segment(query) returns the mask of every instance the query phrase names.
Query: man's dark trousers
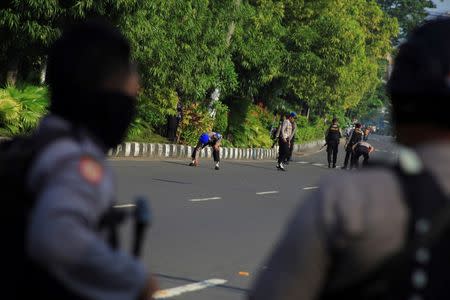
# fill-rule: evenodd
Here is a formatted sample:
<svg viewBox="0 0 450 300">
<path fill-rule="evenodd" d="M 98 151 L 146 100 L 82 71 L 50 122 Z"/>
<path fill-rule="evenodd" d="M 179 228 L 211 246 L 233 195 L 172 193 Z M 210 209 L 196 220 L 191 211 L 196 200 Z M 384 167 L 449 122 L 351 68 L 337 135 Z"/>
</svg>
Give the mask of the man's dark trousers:
<svg viewBox="0 0 450 300">
<path fill-rule="evenodd" d="M 368 164 L 369 158 L 369 150 L 367 147 L 361 146 L 357 146 L 352 156 L 351 168 L 356 167 L 354 168 L 359 168 L 359 159 L 362 155 L 364 157 L 363 162 L 363 166 L 365 166 Z"/>
<path fill-rule="evenodd" d="M 287 141 L 283 141 L 283 140 L 280 136 L 279 141 L 279 149 L 278 164 L 283 163 L 287 157 L 289 153 L 289 142 Z"/>
<path fill-rule="evenodd" d="M 327 142 L 327 157 L 328 163 L 330 166 L 332 162 L 334 168 L 336 165 L 338 150 L 339 141 L 337 141 L 331 140 Z"/>
</svg>

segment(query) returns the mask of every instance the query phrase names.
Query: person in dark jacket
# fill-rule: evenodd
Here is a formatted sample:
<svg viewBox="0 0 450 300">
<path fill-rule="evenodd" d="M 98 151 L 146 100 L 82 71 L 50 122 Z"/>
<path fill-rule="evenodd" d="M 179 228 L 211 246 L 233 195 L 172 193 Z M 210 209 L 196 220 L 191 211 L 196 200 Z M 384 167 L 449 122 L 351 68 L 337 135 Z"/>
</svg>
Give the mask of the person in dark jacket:
<svg viewBox="0 0 450 300">
<path fill-rule="evenodd" d="M 345 145 L 344 148 L 346 152 L 344 163 L 344 164 L 341 169 L 347 169 L 349 161 L 351 164 L 351 157 L 353 152 L 352 147 L 357 143 L 361 141 L 363 137 L 363 133 L 361 129 L 361 124 L 356 122 L 355 126 L 355 130 L 354 128 L 350 133 Z"/>
<path fill-rule="evenodd" d="M 378 165 L 358 171 L 321 179 L 318 192 L 310 195 L 300 203 L 268 259 L 264 263 L 248 295 L 248 300 L 275 300 L 371 299 L 450 300 L 449 278 L 450 226 L 450 121 L 447 110 L 441 109 L 450 103 L 450 18 L 429 21 L 413 31 L 404 43 L 399 46 L 392 74 L 388 83 L 388 93 L 392 103 L 392 112 L 397 140 L 403 146 L 398 154 L 398 163 L 394 166 Z"/>
<path fill-rule="evenodd" d="M 332 123 L 328 129 L 326 133 L 325 139 L 327 147 L 327 154 L 328 168 L 332 168 L 330 167 L 336 168 L 336 164 L 338 151 L 338 147 L 342 134 L 338 124 L 338 121 L 335 117 L 332 121 Z"/>
<path fill-rule="evenodd" d="M 351 168 L 359 168 L 359 159 L 362 155 L 363 157 L 363 166 L 367 166 L 369 162 L 369 154 L 373 152 L 375 150 L 373 146 L 365 141 L 361 141 L 353 146 L 353 152 L 352 157 Z"/>
<path fill-rule="evenodd" d="M 28 266 L 23 275 L 29 282 L 4 283 L 12 290 L 17 283 L 21 295 L 10 299 L 76 299 L 119 300 L 150 299 L 157 289 L 156 282 L 145 264 L 123 250 L 115 248 L 105 237 L 107 231 L 101 225 L 104 217 L 116 203 L 117 199 L 114 169 L 106 162 L 106 153 L 124 140 L 129 126 L 136 113 L 136 99 L 139 87 L 139 77 L 131 62 L 131 49 L 128 41 L 113 25 L 99 21 L 87 21 L 66 30 L 49 49 L 46 78 L 50 92 L 49 114 L 42 120 L 30 139 L 31 146 L 40 149 L 30 160 L 23 184 L 32 206 L 27 213 L 23 240 L 25 256 L 23 260 Z M 41 148 L 37 145 L 46 140 L 52 141 Z"/>
</svg>

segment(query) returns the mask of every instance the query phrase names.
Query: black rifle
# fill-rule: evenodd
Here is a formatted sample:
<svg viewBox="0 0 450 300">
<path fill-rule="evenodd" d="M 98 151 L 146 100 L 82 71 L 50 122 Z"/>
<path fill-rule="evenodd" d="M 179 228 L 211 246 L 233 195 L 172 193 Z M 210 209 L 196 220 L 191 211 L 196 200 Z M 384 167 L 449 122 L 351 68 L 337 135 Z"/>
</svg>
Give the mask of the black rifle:
<svg viewBox="0 0 450 300">
<path fill-rule="evenodd" d="M 108 234 L 108 241 L 112 248 L 119 248 L 118 228 L 128 218 L 132 217 L 134 224 L 134 235 L 132 249 L 134 255 L 138 257 L 140 254 L 144 238 L 144 234 L 146 230 L 151 224 L 151 210 L 148 201 L 145 197 L 140 196 L 135 199 L 133 207 L 133 211 L 129 211 L 116 206 L 117 207 L 111 207 L 107 213 L 103 217 L 100 223 L 100 229 L 106 229 Z"/>
</svg>

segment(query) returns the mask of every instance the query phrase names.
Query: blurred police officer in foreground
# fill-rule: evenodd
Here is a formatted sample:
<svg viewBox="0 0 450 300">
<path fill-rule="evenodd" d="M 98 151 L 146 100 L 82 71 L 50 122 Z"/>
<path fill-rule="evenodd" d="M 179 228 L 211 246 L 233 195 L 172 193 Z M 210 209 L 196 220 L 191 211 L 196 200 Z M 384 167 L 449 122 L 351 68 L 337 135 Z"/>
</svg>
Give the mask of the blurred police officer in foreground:
<svg viewBox="0 0 450 300">
<path fill-rule="evenodd" d="M 317 193 L 311 195 L 298 209 L 291 220 L 285 233 L 256 282 L 249 299 L 409 299 L 413 300 L 438 299 L 450 299 L 449 253 L 450 249 L 450 209 L 449 205 L 450 181 L 450 119 L 447 111 L 442 109 L 450 103 L 450 19 L 439 19 L 425 24 L 414 31 L 406 42 L 400 46 L 393 72 L 388 85 L 399 143 L 409 147 L 400 152 L 398 166 L 377 166 L 357 172 L 323 180 Z"/>
<path fill-rule="evenodd" d="M 134 257 L 114 248 L 103 238 L 101 225 L 104 217 L 116 201 L 116 187 L 113 172 L 105 163 L 105 153 L 122 141 L 135 114 L 138 83 L 138 77 L 130 62 L 130 46 L 120 32 L 106 23 L 91 21 L 79 25 L 64 33 L 52 46 L 48 57 L 47 78 L 51 95 L 49 110 L 50 114 L 42 120 L 36 132 L 27 141 L 35 141 L 29 145 L 36 150 L 26 174 L 26 187 L 32 207 L 26 220 L 25 237 L 25 258 L 31 262 L 21 270 L 24 281 L 19 283 L 24 295 L 16 298 L 63 299 L 96 299 L 113 300 L 150 299 L 157 288 L 156 283 L 145 266 Z M 23 147 L 17 150 L 25 153 L 28 149 Z"/>
</svg>

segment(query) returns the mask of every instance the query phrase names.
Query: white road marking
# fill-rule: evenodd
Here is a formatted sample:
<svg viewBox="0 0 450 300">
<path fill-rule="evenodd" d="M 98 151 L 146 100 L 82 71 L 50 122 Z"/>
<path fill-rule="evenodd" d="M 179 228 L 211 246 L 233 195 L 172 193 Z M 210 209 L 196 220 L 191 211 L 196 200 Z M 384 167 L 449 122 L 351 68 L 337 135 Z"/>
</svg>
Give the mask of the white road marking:
<svg viewBox="0 0 450 300">
<path fill-rule="evenodd" d="M 153 298 L 158 299 L 163 299 L 178 296 L 185 293 L 190 292 L 201 290 L 206 288 L 215 286 L 223 284 L 227 282 L 227 280 L 221 279 L 210 279 L 203 281 L 199 282 L 185 285 L 177 287 L 158 291 L 153 297 Z"/>
<path fill-rule="evenodd" d="M 317 163 L 311 165 L 318 166 L 325 166 L 325 164 Z"/>
<path fill-rule="evenodd" d="M 307 164 L 310 162 L 302 161 L 300 161 L 296 163 L 300 164 Z"/>
<path fill-rule="evenodd" d="M 137 205 L 133 204 L 125 204 L 121 205 L 115 205 L 112 207 L 117 208 L 127 208 L 134 207 Z"/>
<path fill-rule="evenodd" d="M 316 186 L 311 186 L 313 187 L 306 187 L 302 189 L 304 190 L 310 190 L 317 189 L 320 187 Z"/>
<path fill-rule="evenodd" d="M 274 194 L 279 193 L 279 191 L 268 191 L 266 192 L 261 192 L 255 193 L 258 195 Z"/>
<path fill-rule="evenodd" d="M 199 202 L 206 201 L 215 200 L 219 200 L 223 198 L 220 197 L 212 197 L 208 198 L 194 199 L 192 199 L 188 200 L 191 202 Z"/>
</svg>

